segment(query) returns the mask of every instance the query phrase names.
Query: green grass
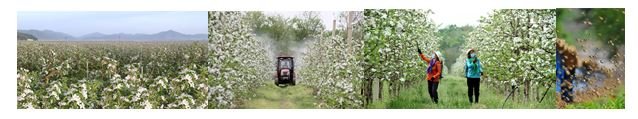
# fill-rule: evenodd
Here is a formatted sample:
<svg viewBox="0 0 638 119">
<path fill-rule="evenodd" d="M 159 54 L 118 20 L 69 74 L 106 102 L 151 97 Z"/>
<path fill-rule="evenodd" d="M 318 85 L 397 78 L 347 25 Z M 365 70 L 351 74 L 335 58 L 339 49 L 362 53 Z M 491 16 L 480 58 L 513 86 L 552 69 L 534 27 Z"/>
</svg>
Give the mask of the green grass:
<svg viewBox="0 0 638 119">
<path fill-rule="evenodd" d="M 283 87 L 283 88 L 275 86 L 274 84 L 268 84 L 255 90 L 256 97 L 246 101 L 240 108 L 255 109 L 304 109 L 315 108 L 314 103 L 318 101 L 313 97 L 313 89 L 302 85 Z"/>
<path fill-rule="evenodd" d="M 398 97 L 388 98 L 382 100 L 371 104 L 368 108 L 393 109 L 400 109 L 404 108 L 411 109 L 436 109 L 440 108 L 447 109 L 496 109 L 501 107 L 506 97 L 503 93 L 497 93 L 494 89 L 482 84 L 480 90 L 480 102 L 477 104 L 470 104 L 467 95 L 467 86 L 465 78 L 449 76 L 443 79 L 439 85 L 438 91 L 439 93 L 439 104 L 434 104 L 429 97 L 427 90 L 427 82 L 423 81 L 412 87 L 401 91 Z M 549 109 L 556 108 L 555 100 L 555 96 L 549 93 L 542 103 L 539 103 L 535 101 L 526 102 L 509 100 L 504 106 L 503 108 L 516 108 L 531 109 L 542 108 Z M 388 95 L 385 90 L 383 95 Z"/>
<path fill-rule="evenodd" d="M 565 108 L 572 109 L 624 109 L 625 107 L 625 93 L 624 86 L 620 86 L 617 90 L 615 95 L 610 97 L 602 97 L 589 101 L 585 102 L 568 104 Z"/>
</svg>

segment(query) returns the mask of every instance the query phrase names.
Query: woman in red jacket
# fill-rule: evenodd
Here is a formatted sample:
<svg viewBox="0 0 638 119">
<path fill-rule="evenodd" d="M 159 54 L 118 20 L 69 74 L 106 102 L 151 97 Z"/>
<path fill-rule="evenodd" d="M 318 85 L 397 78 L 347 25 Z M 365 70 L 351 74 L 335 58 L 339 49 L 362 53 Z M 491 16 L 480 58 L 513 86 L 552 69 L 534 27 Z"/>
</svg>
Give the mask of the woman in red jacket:
<svg viewBox="0 0 638 119">
<path fill-rule="evenodd" d="M 434 103 L 438 103 L 438 94 L 437 90 L 439 82 L 441 78 L 442 68 L 442 62 L 439 57 L 441 56 L 441 54 L 437 52 L 433 52 L 431 56 L 431 58 L 426 57 L 421 51 L 422 50 L 418 49 L 418 52 L 421 59 L 427 63 L 428 63 L 427 74 L 426 80 L 428 81 L 428 92 L 430 96 L 430 97 Z"/>
</svg>

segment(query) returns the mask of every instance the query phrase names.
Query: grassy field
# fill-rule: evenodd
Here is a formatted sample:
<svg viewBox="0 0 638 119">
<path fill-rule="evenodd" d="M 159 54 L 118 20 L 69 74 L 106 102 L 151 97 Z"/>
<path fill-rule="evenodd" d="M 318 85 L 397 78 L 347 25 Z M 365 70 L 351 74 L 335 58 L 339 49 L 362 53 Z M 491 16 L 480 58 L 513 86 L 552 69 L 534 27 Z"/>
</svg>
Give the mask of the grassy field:
<svg viewBox="0 0 638 119">
<path fill-rule="evenodd" d="M 599 97 L 595 99 L 589 101 L 576 103 L 569 104 L 565 107 L 568 109 L 624 109 L 625 107 L 625 91 L 624 84 L 623 86 L 617 87 L 615 94 L 613 96 L 605 97 Z"/>
<path fill-rule="evenodd" d="M 509 100 L 503 107 L 501 107 L 506 97 L 503 93 L 499 93 L 494 89 L 483 84 L 481 84 L 480 93 L 480 102 L 477 104 L 470 104 L 467 95 L 467 86 L 465 78 L 448 76 L 443 79 L 439 85 L 438 91 L 439 95 L 439 104 L 434 104 L 429 97 L 427 90 L 427 82 L 423 81 L 416 85 L 401 92 L 398 97 L 387 99 L 387 98 L 382 101 L 371 104 L 368 108 L 393 109 L 399 109 L 403 108 L 414 109 L 436 109 L 440 108 L 445 109 L 487 109 L 510 108 L 535 109 L 541 108 L 544 109 L 552 109 L 557 107 L 554 101 L 555 97 L 551 92 L 545 98 L 543 102 L 539 103 L 535 101 L 526 102 Z"/>
<path fill-rule="evenodd" d="M 255 109 L 311 109 L 315 108 L 314 103 L 318 102 L 314 97 L 312 93 L 312 88 L 303 85 L 291 86 L 281 88 L 276 86 L 273 84 L 268 84 L 255 90 L 255 97 L 250 100 L 245 102 L 240 108 Z"/>
</svg>

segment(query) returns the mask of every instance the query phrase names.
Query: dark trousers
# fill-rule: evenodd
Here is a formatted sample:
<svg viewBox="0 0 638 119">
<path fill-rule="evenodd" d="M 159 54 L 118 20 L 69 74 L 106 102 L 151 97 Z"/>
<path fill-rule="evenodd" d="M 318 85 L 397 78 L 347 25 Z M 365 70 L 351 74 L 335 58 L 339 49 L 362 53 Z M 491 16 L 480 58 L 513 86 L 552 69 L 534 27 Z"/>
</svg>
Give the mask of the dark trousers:
<svg viewBox="0 0 638 119">
<path fill-rule="evenodd" d="M 566 102 L 569 103 L 570 103 L 573 101 L 572 92 L 573 94 L 573 89 L 571 84 L 573 83 L 569 82 L 566 82 L 570 80 L 563 80 L 562 84 L 560 85 L 561 91 L 561 99 Z"/>
<path fill-rule="evenodd" d="M 439 82 L 435 82 L 428 80 L 428 92 L 430 96 L 430 97 L 434 103 L 438 103 L 438 94 L 437 90 Z"/>
<path fill-rule="evenodd" d="M 470 103 L 478 103 L 479 101 L 479 94 L 480 82 L 480 78 L 467 78 L 468 94 L 468 96 Z M 473 97 L 474 95 L 474 99 L 473 101 Z"/>
</svg>

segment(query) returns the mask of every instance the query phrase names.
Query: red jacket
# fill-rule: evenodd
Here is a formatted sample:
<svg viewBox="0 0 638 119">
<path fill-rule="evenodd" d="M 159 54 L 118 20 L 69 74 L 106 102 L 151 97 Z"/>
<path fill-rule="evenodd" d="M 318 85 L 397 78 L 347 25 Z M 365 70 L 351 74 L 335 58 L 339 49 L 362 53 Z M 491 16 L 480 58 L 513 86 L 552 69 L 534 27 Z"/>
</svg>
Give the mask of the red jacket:
<svg viewBox="0 0 638 119">
<path fill-rule="evenodd" d="M 441 62 L 438 59 L 435 63 L 435 66 L 433 67 L 431 72 L 427 74 L 426 80 L 432 80 L 434 82 L 439 82 L 441 76 L 442 66 Z M 429 64 L 431 60 L 432 59 L 428 58 L 423 54 L 419 54 L 422 60 Z"/>
</svg>

